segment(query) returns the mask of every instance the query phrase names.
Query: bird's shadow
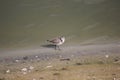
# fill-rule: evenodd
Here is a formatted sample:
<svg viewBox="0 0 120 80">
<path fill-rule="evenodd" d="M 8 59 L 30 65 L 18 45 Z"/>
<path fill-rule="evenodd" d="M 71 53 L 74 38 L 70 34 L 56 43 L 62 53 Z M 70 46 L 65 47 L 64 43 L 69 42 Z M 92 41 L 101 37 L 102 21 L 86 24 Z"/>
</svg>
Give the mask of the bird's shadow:
<svg viewBox="0 0 120 80">
<path fill-rule="evenodd" d="M 40 45 L 43 47 L 47 48 L 51 48 L 55 49 L 55 45 L 51 44 L 48 44 L 44 45 Z"/>
</svg>

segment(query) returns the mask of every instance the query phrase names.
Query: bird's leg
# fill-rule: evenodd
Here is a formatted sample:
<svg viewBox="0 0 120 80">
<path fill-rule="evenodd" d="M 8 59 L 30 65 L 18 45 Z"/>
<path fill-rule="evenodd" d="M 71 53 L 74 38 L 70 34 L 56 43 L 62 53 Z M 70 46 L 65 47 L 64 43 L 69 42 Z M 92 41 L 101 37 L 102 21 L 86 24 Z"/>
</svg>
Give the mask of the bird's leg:
<svg viewBox="0 0 120 80">
<path fill-rule="evenodd" d="M 57 50 L 57 45 L 55 45 L 55 50 Z"/>
<path fill-rule="evenodd" d="M 55 50 L 61 50 L 59 46 L 55 45 Z"/>
<path fill-rule="evenodd" d="M 59 51 L 60 50 L 61 50 L 59 46 L 57 46 Z"/>
</svg>

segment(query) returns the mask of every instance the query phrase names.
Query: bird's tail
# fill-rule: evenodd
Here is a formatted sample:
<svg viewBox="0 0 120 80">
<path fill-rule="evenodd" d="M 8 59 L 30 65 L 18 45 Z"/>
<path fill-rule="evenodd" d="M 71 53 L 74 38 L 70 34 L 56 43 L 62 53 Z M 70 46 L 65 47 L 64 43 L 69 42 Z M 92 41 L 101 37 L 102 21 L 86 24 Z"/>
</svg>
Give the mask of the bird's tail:
<svg viewBox="0 0 120 80">
<path fill-rule="evenodd" d="M 52 42 L 53 43 L 51 40 L 47 40 L 47 42 Z"/>
<path fill-rule="evenodd" d="M 49 42 L 51 41 L 49 40 L 45 40 Z"/>
</svg>

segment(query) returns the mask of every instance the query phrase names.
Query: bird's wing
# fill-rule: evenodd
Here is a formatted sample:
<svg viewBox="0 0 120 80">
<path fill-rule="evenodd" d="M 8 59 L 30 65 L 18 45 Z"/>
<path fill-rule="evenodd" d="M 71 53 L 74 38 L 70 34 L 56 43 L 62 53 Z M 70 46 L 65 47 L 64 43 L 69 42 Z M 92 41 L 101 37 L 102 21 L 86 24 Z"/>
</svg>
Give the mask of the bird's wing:
<svg viewBox="0 0 120 80">
<path fill-rule="evenodd" d="M 60 39 L 59 38 L 55 38 L 51 40 L 50 41 L 50 42 L 55 43 L 59 43 L 60 41 Z"/>
</svg>

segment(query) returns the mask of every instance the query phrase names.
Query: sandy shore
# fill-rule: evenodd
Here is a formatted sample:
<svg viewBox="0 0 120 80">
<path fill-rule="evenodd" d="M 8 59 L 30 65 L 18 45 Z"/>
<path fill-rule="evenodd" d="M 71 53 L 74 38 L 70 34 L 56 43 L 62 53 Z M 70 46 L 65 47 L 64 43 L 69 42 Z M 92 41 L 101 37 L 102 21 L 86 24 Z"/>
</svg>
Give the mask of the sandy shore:
<svg viewBox="0 0 120 80">
<path fill-rule="evenodd" d="M 81 80 L 119 80 L 120 78 L 120 74 L 119 76 L 120 70 L 120 49 L 120 45 L 116 43 L 112 43 L 110 44 L 92 44 L 86 45 L 66 46 L 61 46 L 61 50 L 54 50 L 54 48 L 52 47 L 46 47 L 48 46 L 26 49 L 6 50 L 3 51 L 2 50 L 0 58 L 4 60 L 0 60 L 0 80 Z"/>
</svg>

